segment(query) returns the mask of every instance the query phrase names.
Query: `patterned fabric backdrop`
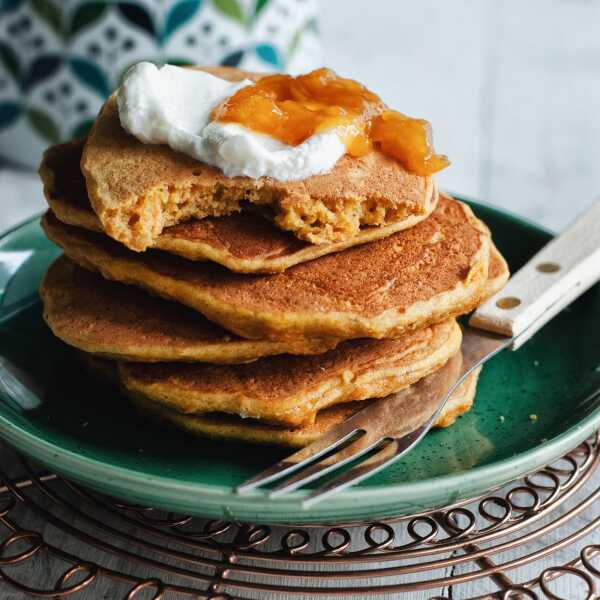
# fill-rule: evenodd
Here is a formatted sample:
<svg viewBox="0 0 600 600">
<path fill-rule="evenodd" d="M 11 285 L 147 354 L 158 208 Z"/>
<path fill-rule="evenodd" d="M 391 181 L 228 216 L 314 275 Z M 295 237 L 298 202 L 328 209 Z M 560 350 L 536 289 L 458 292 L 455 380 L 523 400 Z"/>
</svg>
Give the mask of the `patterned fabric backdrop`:
<svg viewBox="0 0 600 600">
<path fill-rule="evenodd" d="M 260 71 L 279 70 L 304 71 L 318 66 L 320 57 L 317 20 L 317 0 L 150 0 L 110 1 L 80 0 L 0 0 L 0 156 L 11 161 L 36 167 L 46 145 L 85 134 L 105 98 L 118 83 L 129 66 L 141 60 L 179 64 L 222 64 Z"/>
</svg>

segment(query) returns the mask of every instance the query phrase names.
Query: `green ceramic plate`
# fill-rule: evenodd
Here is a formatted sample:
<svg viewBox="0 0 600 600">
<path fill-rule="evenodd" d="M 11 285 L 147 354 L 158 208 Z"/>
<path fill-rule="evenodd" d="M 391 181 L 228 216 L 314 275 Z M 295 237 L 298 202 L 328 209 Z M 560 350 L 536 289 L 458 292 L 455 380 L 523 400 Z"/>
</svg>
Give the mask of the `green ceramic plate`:
<svg viewBox="0 0 600 600">
<path fill-rule="evenodd" d="M 284 500 L 268 501 L 262 491 L 245 497 L 232 494 L 232 487 L 284 456 L 282 449 L 204 441 L 157 427 L 137 417 L 124 398 L 109 387 L 104 388 L 86 378 L 68 348 L 54 339 L 42 321 L 40 304 L 36 300 L 36 288 L 47 265 L 59 251 L 43 237 L 37 218 L 11 231 L 0 240 L 0 352 L 22 370 L 41 391 L 41 402 L 24 392 L 16 403 L 0 388 L 0 435 L 21 451 L 71 479 L 124 500 L 207 517 L 264 522 L 336 522 L 392 516 L 447 504 L 488 490 L 554 460 L 593 433 L 600 425 L 600 286 L 596 286 L 542 330 L 518 352 L 504 352 L 492 360 L 482 372 L 475 408 L 449 429 L 430 433 L 405 459 L 367 481 L 307 511 L 300 510 L 301 491 Z M 550 234 L 517 218 L 475 203 L 475 211 L 491 226 L 496 242 L 515 271 L 550 238 Z"/>
</svg>

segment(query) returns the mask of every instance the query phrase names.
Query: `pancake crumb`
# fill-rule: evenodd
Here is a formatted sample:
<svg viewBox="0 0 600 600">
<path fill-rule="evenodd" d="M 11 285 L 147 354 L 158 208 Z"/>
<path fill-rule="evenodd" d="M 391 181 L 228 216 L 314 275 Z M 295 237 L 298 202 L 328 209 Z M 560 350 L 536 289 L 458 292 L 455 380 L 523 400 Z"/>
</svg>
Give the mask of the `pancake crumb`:
<svg viewBox="0 0 600 600">
<path fill-rule="evenodd" d="M 351 370 L 345 369 L 342 374 L 342 379 L 343 383 L 347 384 L 353 381 L 354 377 L 354 376 Z"/>
<path fill-rule="evenodd" d="M 536 414 L 530 414 L 529 416 L 529 420 L 533 422 L 537 422 L 538 420 L 538 415 Z"/>
</svg>

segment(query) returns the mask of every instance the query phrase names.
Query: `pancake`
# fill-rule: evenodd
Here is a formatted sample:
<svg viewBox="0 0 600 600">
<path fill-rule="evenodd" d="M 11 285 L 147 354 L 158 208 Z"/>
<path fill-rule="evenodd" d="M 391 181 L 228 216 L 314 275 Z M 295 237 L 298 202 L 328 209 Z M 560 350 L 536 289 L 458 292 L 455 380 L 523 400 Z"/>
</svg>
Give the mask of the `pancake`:
<svg viewBox="0 0 600 600">
<path fill-rule="evenodd" d="M 384 396 L 402 389 L 443 366 L 460 349 L 461 331 L 454 319 L 408 333 L 398 338 L 383 340 L 352 340 L 341 343 L 336 348 L 317 356 L 303 356 L 281 355 L 239 365 L 214 365 L 203 363 L 118 363 L 118 373 L 120 385 L 128 395 L 152 401 L 184 414 L 196 414 L 220 412 L 286 426 L 297 427 L 313 423 L 318 411 L 336 404 Z"/>
<path fill-rule="evenodd" d="M 285 446 L 296 448 L 302 447 L 315 441 L 330 429 L 346 420 L 370 404 L 373 400 L 366 400 L 340 404 L 319 411 L 313 423 L 299 428 L 291 428 L 267 424 L 253 419 L 245 419 L 223 413 L 195 414 L 183 414 L 160 403 L 135 395 L 131 400 L 141 414 L 155 421 L 187 432 L 194 435 L 222 440 L 235 441 Z M 434 427 L 446 427 L 454 423 L 456 418 L 470 409 L 475 397 L 479 370 L 469 376 L 448 401 Z M 85 359 L 96 372 L 117 382 L 115 364 L 108 361 L 98 361 L 87 355 Z"/>
<path fill-rule="evenodd" d="M 165 361 L 179 361 L 221 363 L 243 363 L 265 356 L 282 353 L 299 354 L 319 354 L 335 346 L 335 340 L 300 340 L 296 343 L 271 340 L 247 340 L 229 333 L 191 309 L 149 295 L 140 290 L 104 279 L 101 275 L 82 268 L 63 255 L 51 265 L 42 282 L 40 292 L 44 306 L 44 317 L 54 334 L 68 344 L 86 352 L 117 360 L 146 362 Z M 506 264 L 497 250 L 493 247 L 485 296 L 490 296 L 503 286 L 508 276 Z"/>
<path fill-rule="evenodd" d="M 269 273 L 280 272 L 294 265 L 360 244 L 377 240 L 414 225 L 422 219 L 422 215 L 414 215 L 387 225 L 363 227 L 353 236 L 343 241 L 315 245 L 301 240 L 292 234 L 279 228 L 264 216 L 254 211 L 245 210 L 241 213 L 215 218 L 190 219 L 177 225 L 164 228 L 151 246 L 192 260 L 212 260 L 236 272 L 251 272 Z M 80 164 L 84 140 L 76 140 L 48 148 L 39 169 L 44 185 L 44 193 L 49 205 L 58 219 L 65 223 L 99 232 L 103 231 L 101 222 L 91 208 Z M 438 194 L 435 185 L 425 207 L 426 214 L 430 214 L 437 204 Z"/>
<path fill-rule="evenodd" d="M 164 228 L 185 221 L 192 217 L 222 216 L 239 211 L 245 202 L 266 207 L 273 211 L 276 224 L 303 240 L 316 244 L 348 240 L 357 235 L 362 227 L 379 226 L 427 217 L 433 190 L 433 178 L 408 173 L 398 162 L 376 150 L 357 158 L 345 154 L 330 172 L 297 181 L 278 181 L 271 178 L 227 177 L 219 170 L 163 145 L 144 144 L 125 131 L 120 124 L 115 93 L 102 107 L 86 143 L 81 164 L 92 206 L 107 234 L 134 250 L 140 251 L 152 246 Z M 211 69 L 212 74 L 230 80 L 240 80 L 249 74 L 233 69 Z"/>
<path fill-rule="evenodd" d="M 176 361 L 222 363 L 243 363 L 265 356 L 284 353 L 303 354 L 319 354 L 334 346 L 336 342 L 314 339 L 307 339 L 287 342 L 272 340 L 247 340 L 231 334 L 192 309 L 154 297 L 134 288 L 106 280 L 96 273 L 83 269 L 63 255 L 50 266 L 39 288 L 44 307 L 44 318 L 55 335 L 68 344 L 86 352 L 113 359 L 150 362 L 163 361 Z"/>
<path fill-rule="evenodd" d="M 504 287 L 510 277 L 510 273 L 508 265 L 506 261 L 492 241 L 491 246 L 488 273 L 488 277 L 484 289 L 482 301 L 486 300 Z"/>
<path fill-rule="evenodd" d="M 243 275 L 232 273 L 213 263 L 198 264 L 154 250 L 139 254 L 133 253 L 105 236 L 61 223 L 49 212 L 42 221 L 48 238 L 59 244 L 70 258 L 84 267 L 101 272 L 104 277 L 144 288 L 152 293 L 190 306 L 234 333 L 246 338 L 283 340 L 303 338 L 338 339 L 394 337 L 408 331 L 467 312 L 479 304 L 485 292 L 488 270 L 491 239 L 488 231 L 465 204 L 443 197 L 431 217 L 411 228 L 383 239 L 320 258 L 274 275 Z"/>
</svg>

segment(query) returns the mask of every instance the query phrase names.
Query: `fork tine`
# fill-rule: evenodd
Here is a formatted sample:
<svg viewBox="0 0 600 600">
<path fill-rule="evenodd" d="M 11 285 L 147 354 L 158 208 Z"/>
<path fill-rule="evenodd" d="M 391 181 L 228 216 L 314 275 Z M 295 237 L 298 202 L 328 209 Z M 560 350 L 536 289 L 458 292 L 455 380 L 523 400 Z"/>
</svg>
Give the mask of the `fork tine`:
<svg viewBox="0 0 600 600">
<path fill-rule="evenodd" d="M 349 461 L 343 460 L 342 451 L 332 452 L 344 444 L 356 459 L 362 454 L 354 454 L 352 437 L 360 432 L 364 443 L 372 440 L 378 430 L 379 441 L 383 438 L 382 431 L 386 431 L 388 442 L 374 455 L 310 494 L 302 504 L 307 507 L 330 495 L 370 476 L 405 454 L 424 436 L 442 408 L 446 399 L 460 381 L 456 376 L 460 374 L 460 363 L 454 358 L 446 366 L 409 387 L 377 401 L 358 412 L 345 422 L 335 426 L 315 442 L 269 468 L 235 488 L 236 493 L 243 493 L 287 476 L 314 463 L 314 467 L 306 472 L 285 482 L 273 491 L 276 497 L 332 470 Z M 368 449 L 377 450 L 377 442 Z M 331 452 L 326 461 L 318 461 Z M 393 454 L 387 457 L 393 448 Z"/>
<path fill-rule="evenodd" d="M 351 437 L 360 432 L 366 435 L 369 423 L 373 420 L 372 414 L 378 415 L 378 409 L 375 403 L 365 408 L 344 422 L 334 427 L 314 442 L 241 484 L 233 490 L 237 493 L 245 493 L 261 486 L 279 479 L 307 466 L 314 461 L 349 441 Z M 391 395 L 399 400 L 407 394 L 406 389 Z"/>
<path fill-rule="evenodd" d="M 383 439 L 380 434 L 371 435 L 365 433 L 357 439 L 344 446 L 334 454 L 327 456 L 323 459 L 314 461 L 306 467 L 298 471 L 293 475 L 282 482 L 269 493 L 269 497 L 274 498 L 299 488 L 303 485 L 321 477 L 330 472 L 343 466 L 351 461 L 359 458 L 374 449 Z"/>
<path fill-rule="evenodd" d="M 266 484 L 281 478 L 298 470 L 314 461 L 348 441 L 361 430 L 353 426 L 344 428 L 349 431 L 341 431 L 337 428 L 333 431 L 320 438 L 315 442 L 305 447 L 288 457 L 268 468 L 236 487 L 234 491 L 237 493 L 245 493 Z M 343 425 L 349 425 L 348 421 Z"/>
<path fill-rule="evenodd" d="M 422 427 L 405 437 L 402 441 L 412 441 L 410 445 L 400 444 L 395 440 L 388 438 L 389 442 L 383 446 L 379 452 L 310 493 L 306 499 L 302 501 L 302 508 L 308 508 L 328 497 L 377 473 L 395 462 L 411 449 L 423 436 L 427 429 Z"/>
</svg>

